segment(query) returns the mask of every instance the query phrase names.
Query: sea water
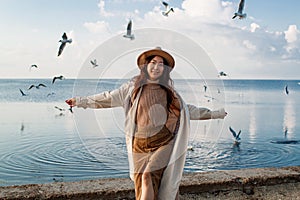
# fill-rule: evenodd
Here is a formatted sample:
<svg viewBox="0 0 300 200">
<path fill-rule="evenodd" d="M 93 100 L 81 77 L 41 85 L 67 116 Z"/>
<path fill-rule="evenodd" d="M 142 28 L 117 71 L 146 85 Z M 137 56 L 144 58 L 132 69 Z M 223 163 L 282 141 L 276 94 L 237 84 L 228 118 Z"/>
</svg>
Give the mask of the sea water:
<svg viewBox="0 0 300 200">
<path fill-rule="evenodd" d="M 115 89 L 128 80 L 110 79 L 100 80 L 78 79 L 57 80 L 53 85 L 50 79 L 0 79 L 0 186 L 67 181 L 74 181 L 112 177 L 128 177 L 128 164 L 124 131 L 124 124 L 125 116 L 122 108 L 93 109 L 73 108 L 72 113 L 64 101 L 70 97 L 92 95 L 103 91 Z M 300 165 L 298 157 L 300 150 L 300 127 L 297 121 L 300 116 L 300 84 L 298 80 L 233 80 L 227 79 L 217 83 L 200 80 L 174 80 L 175 87 L 186 103 L 217 110 L 223 106 L 228 114 L 225 119 L 207 120 L 203 121 L 191 120 L 191 132 L 189 138 L 189 145 L 193 147 L 193 151 L 187 151 L 186 162 L 184 172 L 198 172 L 214 170 L 221 170 L 264 167 L 276 167 Z M 234 139 L 228 127 L 232 127 L 237 132 L 241 130 L 239 145 L 234 145 Z M 48 87 L 33 88 L 29 90 L 30 85 L 38 85 L 40 82 Z M 20 89 L 27 95 L 22 97 Z M 284 89 L 288 86 L 288 95 Z"/>
</svg>

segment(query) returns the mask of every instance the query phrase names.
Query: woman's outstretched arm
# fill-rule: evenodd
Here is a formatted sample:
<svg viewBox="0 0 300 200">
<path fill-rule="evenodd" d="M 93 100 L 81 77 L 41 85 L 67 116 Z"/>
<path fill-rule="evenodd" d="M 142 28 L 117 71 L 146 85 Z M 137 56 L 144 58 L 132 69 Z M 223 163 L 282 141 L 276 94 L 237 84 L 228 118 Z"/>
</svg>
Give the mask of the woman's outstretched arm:
<svg viewBox="0 0 300 200">
<path fill-rule="evenodd" d="M 130 82 L 123 84 L 120 88 L 110 91 L 106 91 L 101 93 L 89 96 L 83 97 L 74 97 L 66 100 L 65 102 L 72 107 L 77 106 L 77 107 L 88 108 L 105 108 L 118 107 L 123 106 L 124 102 L 124 100 L 129 91 L 130 83 Z"/>
<path fill-rule="evenodd" d="M 189 112 L 191 121 L 192 120 L 200 120 L 217 119 L 224 119 L 227 114 L 223 108 L 218 110 L 212 111 L 210 109 L 201 107 L 197 107 L 193 105 L 189 104 L 187 104 L 187 105 Z"/>
</svg>

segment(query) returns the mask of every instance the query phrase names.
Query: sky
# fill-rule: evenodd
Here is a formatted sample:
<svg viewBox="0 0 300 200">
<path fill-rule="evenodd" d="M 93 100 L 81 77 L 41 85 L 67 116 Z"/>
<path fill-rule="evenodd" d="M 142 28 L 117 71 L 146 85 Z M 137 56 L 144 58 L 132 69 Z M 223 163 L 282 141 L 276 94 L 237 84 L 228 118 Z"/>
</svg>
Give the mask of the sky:
<svg viewBox="0 0 300 200">
<path fill-rule="evenodd" d="M 300 1 L 294 0 L 246 0 L 244 11 L 247 15 L 246 19 L 240 20 L 231 18 L 238 8 L 239 0 L 168 0 L 169 5 L 175 9 L 167 18 L 161 14 L 164 8 L 160 0 L 70 0 L 28 0 L 24 1 L 14 0 L 0 0 L 0 35 L 0 78 L 51 78 L 57 75 L 63 75 L 69 78 L 75 78 L 91 53 L 99 46 L 108 40 L 124 33 L 129 19 L 133 20 L 133 31 L 148 28 L 157 28 L 175 31 L 193 40 L 205 51 L 216 67 L 217 71 L 224 71 L 233 79 L 300 79 L 300 11 Z M 59 41 L 64 31 L 73 42 L 66 46 L 61 56 L 57 56 Z M 38 65 L 37 69 L 33 68 L 29 70 L 32 64 Z M 136 64 L 132 60 L 132 65 Z"/>
</svg>

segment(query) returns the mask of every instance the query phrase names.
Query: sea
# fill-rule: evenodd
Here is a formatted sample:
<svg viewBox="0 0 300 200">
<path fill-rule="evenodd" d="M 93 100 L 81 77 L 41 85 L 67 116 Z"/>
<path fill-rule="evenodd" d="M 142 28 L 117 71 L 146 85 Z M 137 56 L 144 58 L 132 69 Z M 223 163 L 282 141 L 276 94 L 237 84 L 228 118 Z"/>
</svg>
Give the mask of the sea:
<svg viewBox="0 0 300 200">
<path fill-rule="evenodd" d="M 124 130 L 124 112 L 121 107 L 100 109 L 69 108 L 64 100 L 76 96 L 87 96 L 118 88 L 127 79 L 70 79 L 56 80 L 53 85 L 51 79 L 0 79 L 0 186 L 61 182 L 67 182 L 105 178 L 129 177 L 129 171 Z M 224 108 L 228 114 L 224 119 L 200 120 L 190 120 L 191 129 L 186 159 L 184 173 L 202 172 L 220 170 L 233 170 L 245 168 L 279 167 L 300 165 L 300 126 L 297 122 L 300 118 L 300 80 L 247 80 L 225 79 L 213 80 L 191 79 L 186 80 L 176 79 L 173 85 L 186 103 L 215 110 Z M 229 126 L 237 133 L 240 132 L 240 139 L 237 145 Z M 37 88 L 39 84 L 46 85 Z M 31 85 L 35 86 L 29 89 Z"/>
</svg>

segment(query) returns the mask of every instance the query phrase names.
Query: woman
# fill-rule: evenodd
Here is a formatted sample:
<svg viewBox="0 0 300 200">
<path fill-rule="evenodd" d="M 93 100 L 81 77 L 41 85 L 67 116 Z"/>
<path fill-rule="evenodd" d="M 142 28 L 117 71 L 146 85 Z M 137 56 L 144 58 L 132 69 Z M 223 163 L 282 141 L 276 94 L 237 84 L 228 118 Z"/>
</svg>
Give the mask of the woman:
<svg viewBox="0 0 300 200">
<path fill-rule="evenodd" d="M 130 176 L 135 184 L 136 199 L 178 199 L 178 191 L 184 165 L 189 134 L 189 120 L 199 120 L 223 118 L 228 114 L 223 109 L 216 111 L 211 111 L 206 108 L 200 108 L 185 103 L 173 87 L 173 82 L 170 76 L 170 72 L 174 68 L 175 64 L 174 58 L 168 53 L 160 48 L 156 48 L 144 52 L 137 58 L 137 63 L 141 73 L 128 82 L 124 84 L 118 89 L 101 93 L 96 95 L 85 97 L 77 97 L 66 100 L 69 105 L 86 108 L 108 108 L 120 106 L 124 108 L 126 116 L 125 125 L 126 140 L 130 170 Z"/>
</svg>

